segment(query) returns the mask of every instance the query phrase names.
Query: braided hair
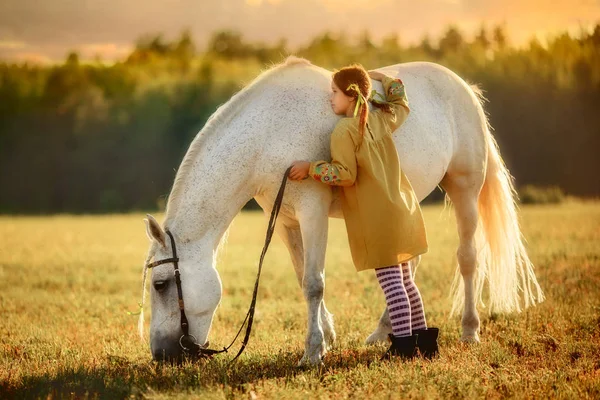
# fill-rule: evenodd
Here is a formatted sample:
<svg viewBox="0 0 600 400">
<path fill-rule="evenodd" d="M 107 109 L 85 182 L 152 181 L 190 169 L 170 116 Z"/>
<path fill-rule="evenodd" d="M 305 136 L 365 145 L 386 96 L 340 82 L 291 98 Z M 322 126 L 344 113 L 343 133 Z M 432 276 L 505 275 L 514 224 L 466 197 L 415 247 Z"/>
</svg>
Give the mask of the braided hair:
<svg viewBox="0 0 600 400">
<path fill-rule="evenodd" d="M 347 96 L 352 98 L 358 102 L 359 100 L 359 94 L 356 89 L 358 89 L 363 97 L 372 103 L 375 107 L 379 108 L 388 113 L 392 112 L 390 105 L 386 103 L 381 103 L 374 101 L 369 97 L 372 89 L 371 80 L 368 73 L 361 64 L 355 63 L 334 71 L 332 79 L 338 88 Z M 369 112 L 367 103 L 361 102 L 358 112 L 360 117 L 358 127 L 359 134 L 363 137 L 366 126 Z"/>
</svg>

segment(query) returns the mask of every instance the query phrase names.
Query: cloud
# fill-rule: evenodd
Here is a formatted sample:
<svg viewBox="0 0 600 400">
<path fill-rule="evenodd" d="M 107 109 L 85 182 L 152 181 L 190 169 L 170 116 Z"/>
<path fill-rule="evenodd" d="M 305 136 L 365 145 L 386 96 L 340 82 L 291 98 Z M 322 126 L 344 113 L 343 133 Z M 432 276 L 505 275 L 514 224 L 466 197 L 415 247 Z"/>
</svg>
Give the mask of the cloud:
<svg viewBox="0 0 600 400">
<path fill-rule="evenodd" d="M 321 0 L 320 3 L 329 11 L 335 13 L 344 13 L 349 11 L 358 10 L 384 10 L 390 7 L 396 1 L 392 0 Z"/>
<path fill-rule="evenodd" d="M 255 7 L 259 7 L 263 4 L 267 3 L 272 5 L 276 5 L 280 3 L 281 3 L 282 0 L 245 0 L 245 3 L 250 6 Z"/>
<path fill-rule="evenodd" d="M 122 58 L 128 54 L 133 50 L 133 46 L 129 45 L 125 45 L 113 43 L 89 43 L 81 46 L 79 50 L 84 58 L 90 58 L 94 57 L 99 56 L 110 59 Z"/>
<path fill-rule="evenodd" d="M 27 43 L 20 41 L 14 41 L 6 40 L 4 41 L 0 40 L 0 49 L 8 49 L 12 50 L 17 49 L 21 49 L 27 47 Z"/>
<path fill-rule="evenodd" d="M 36 64 L 50 64 L 54 61 L 47 56 L 41 53 L 31 52 L 17 52 L 12 55 L 11 59 L 17 62 L 24 62 Z"/>
</svg>

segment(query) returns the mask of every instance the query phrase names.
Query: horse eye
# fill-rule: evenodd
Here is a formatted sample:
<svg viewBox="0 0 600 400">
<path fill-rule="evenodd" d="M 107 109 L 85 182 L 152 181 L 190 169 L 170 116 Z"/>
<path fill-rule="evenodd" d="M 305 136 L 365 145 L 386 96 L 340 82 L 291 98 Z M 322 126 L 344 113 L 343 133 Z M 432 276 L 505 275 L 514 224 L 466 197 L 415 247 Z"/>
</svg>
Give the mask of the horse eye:
<svg viewBox="0 0 600 400">
<path fill-rule="evenodd" d="M 163 291 L 167 286 L 168 285 L 168 281 L 157 281 L 153 283 L 155 290 L 159 292 Z"/>
</svg>

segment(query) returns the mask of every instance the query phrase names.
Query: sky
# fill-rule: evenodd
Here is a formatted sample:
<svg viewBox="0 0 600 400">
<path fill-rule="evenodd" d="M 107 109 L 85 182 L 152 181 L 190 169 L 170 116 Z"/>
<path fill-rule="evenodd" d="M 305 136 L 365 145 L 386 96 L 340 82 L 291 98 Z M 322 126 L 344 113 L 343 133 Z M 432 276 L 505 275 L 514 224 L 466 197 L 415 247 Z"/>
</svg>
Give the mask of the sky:
<svg viewBox="0 0 600 400">
<path fill-rule="evenodd" d="M 351 37 L 368 29 L 375 42 L 392 33 L 397 33 L 403 44 L 418 43 L 426 33 L 435 41 L 451 23 L 458 27 L 469 37 L 484 24 L 489 27 L 502 23 L 508 31 L 511 44 L 521 46 L 535 36 L 543 42 L 549 35 L 567 31 L 575 35 L 600 23 L 600 0 L 0 0 L 0 59 L 19 61 L 55 62 L 62 60 L 70 50 L 78 51 L 84 59 L 99 56 L 106 61 L 123 58 L 131 49 L 136 40 L 145 35 L 161 33 L 168 39 L 176 38 L 184 29 L 189 29 L 198 47 L 202 50 L 213 32 L 224 29 L 232 29 L 241 32 L 246 40 L 273 43 L 284 37 L 288 40 L 289 49 L 293 50 L 326 31 L 344 32 Z"/>
</svg>

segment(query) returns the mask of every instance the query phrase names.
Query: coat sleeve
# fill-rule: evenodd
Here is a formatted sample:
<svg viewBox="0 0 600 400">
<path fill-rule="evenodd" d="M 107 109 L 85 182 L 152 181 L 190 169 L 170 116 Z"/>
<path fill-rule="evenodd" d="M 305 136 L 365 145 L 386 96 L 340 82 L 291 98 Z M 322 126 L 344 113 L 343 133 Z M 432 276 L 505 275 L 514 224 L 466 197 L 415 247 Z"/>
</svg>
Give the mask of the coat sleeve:
<svg viewBox="0 0 600 400">
<path fill-rule="evenodd" d="M 354 142 L 348 127 L 343 124 L 337 126 L 331 134 L 330 145 L 332 160 L 331 162 L 321 161 L 310 162 L 309 176 L 318 181 L 333 186 L 352 186 L 356 180 L 357 172 L 357 166 Z"/>
<path fill-rule="evenodd" d="M 410 111 L 404 85 L 401 79 L 388 76 L 386 76 L 381 80 L 384 90 L 386 99 L 390 104 L 392 108 L 393 114 L 383 113 L 382 114 L 387 116 L 386 120 L 392 133 L 402 125 L 406 119 Z"/>
</svg>

